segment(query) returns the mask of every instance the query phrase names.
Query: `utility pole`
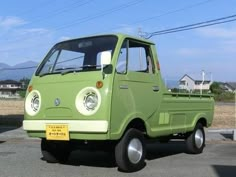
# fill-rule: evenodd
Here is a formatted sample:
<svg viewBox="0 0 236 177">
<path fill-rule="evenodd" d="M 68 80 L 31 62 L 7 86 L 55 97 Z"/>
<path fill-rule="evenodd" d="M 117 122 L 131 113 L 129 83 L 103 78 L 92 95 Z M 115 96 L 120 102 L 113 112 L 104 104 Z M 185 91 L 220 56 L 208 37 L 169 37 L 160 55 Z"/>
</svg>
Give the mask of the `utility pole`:
<svg viewBox="0 0 236 177">
<path fill-rule="evenodd" d="M 200 90 L 200 94 L 202 95 L 203 86 L 205 79 L 205 72 L 206 71 L 202 70 L 202 80 Z"/>
<path fill-rule="evenodd" d="M 142 51 L 140 46 L 139 48 L 139 59 L 140 69 L 142 69 Z M 140 28 L 138 28 L 138 33 L 141 38 L 142 36 L 142 29 Z"/>
<path fill-rule="evenodd" d="M 211 82 L 212 84 L 213 82 L 213 76 L 212 72 L 210 72 Z"/>
<path fill-rule="evenodd" d="M 142 37 L 142 30 L 139 26 L 138 31 L 138 36 L 141 37 Z"/>
</svg>

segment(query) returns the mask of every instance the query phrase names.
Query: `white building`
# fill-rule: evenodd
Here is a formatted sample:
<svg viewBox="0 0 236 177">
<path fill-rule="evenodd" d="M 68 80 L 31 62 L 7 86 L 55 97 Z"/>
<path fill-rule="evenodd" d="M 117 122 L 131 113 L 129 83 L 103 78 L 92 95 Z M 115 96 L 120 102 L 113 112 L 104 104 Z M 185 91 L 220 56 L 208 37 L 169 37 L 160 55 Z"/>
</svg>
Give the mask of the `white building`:
<svg viewBox="0 0 236 177">
<path fill-rule="evenodd" d="M 210 84 L 211 86 L 212 82 L 211 80 L 207 80 L 203 79 L 200 77 L 194 76 L 190 76 L 186 74 L 179 80 L 179 89 L 189 90 L 187 91 L 191 92 L 195 90 L 209 90 L 210 88 Z"/>
<path fill-rule="evenodd" d="M 20 98 L 20 95 L 16 92 L 19 90 L 21 90 L 22 84 L 19 82 L 12 80 L 3 80 L 5 81 L 0 81 L 0 98 Z"/>
<path fill-rule="evenodd" d="M 236 82 L 225 82 L 227 83 L 222 83 L 220 84 L 222 89 L 225 91 L 229 92 L 236 93 Z"/>
</svg>

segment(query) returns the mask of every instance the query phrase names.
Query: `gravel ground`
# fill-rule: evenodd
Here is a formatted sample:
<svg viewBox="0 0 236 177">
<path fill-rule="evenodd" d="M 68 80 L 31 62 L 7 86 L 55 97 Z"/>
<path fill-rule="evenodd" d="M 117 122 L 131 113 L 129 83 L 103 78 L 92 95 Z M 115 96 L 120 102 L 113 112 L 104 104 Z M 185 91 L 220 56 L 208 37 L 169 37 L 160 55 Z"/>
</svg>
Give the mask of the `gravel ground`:
<svg viewBox="0 0 236 177">
<path fill-rule="evenodd" d="M 4 115 L 2 116 L 9 115 L 23 115 L 24 113 L 24 101 L 22 100 L 0 100 L 0 115 Z"/>
<path fill-rule="evenodd" d="M 215 107 L 214 116 L 212 127 L 213 128 L 236 128 L 236 104 L 234 103 L 216 103 Z"/>
<path fill-rule="evenodd" d="M 235 128 L 236 126 L 236 115 L 235 110 L 236 112 L 236 107 L 235 103 L 216 103 L 215 107 L 214 118 L 213 123 L 211 128 Z M 6 100 L 0 100 L 0 115 L 2 116 L 6 116 L 23 115 L 24 113 L 24 101 L 22 100 L 10 100 L 12 101 Z"/>
</svg>

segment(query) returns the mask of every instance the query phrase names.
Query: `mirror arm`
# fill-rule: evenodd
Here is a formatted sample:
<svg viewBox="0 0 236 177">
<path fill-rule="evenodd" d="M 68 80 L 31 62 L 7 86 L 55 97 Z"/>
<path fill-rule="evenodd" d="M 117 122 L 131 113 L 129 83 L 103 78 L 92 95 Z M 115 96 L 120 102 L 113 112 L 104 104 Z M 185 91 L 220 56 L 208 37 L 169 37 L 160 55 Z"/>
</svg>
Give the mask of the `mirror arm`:
<svg viewBox="0 0 236 177">
<path fill-rule="evenodd" d="M 104 66 L 102 63 L 101 67 L 102 77 L 104 81 L 105 76 L 104 69 L 103 70 Z"/>
</svg>

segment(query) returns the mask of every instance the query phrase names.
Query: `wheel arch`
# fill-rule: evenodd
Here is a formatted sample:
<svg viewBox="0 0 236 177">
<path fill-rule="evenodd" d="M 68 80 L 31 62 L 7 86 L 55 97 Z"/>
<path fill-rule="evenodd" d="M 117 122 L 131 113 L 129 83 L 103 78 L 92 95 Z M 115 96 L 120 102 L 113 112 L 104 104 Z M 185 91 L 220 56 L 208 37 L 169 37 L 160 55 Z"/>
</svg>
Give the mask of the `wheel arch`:
<svg viewBox="0 0 236 177">
<path fill-rule="evenodd" d="M 207 114 L 203 113 L 198 114 L 196 115 L 194 120 L 195 120 L 193 125 L 193 129 L 197 124 L 198 123 L 200 123 L 204 126 L 202 127 L 207 127 L 208 123 Z"/>
<path fill-rule="evenodd" d="M 133 128 L 134 128 L 142 132 L 142 133 L 146 133 L 146 126 L 144 121 L 140 118 L 135 118 L 131 120 L 128 124 L 124 132 L 123 133 L 127 131 L 128 129 Z"/>
<path fill-rule="evenodd" d="M 196 124 L 199 123 L 201 123 L 203 127 L 207 127 L 207 119 L 203 117 L 202 117 L 199 119 L 198 120 Z"/>
<path fill-rule="evenodd" d="M 186 132 L 192 132 L 198 123 L 201 123 L 203 127 L 208 127 L 208 122 L 207 115 L 202 113 L 201 114 L 197 114 L 194 118 L 191 124 L 186 128 Z"/>
<path fill-rule="evenodd" d="M 116 139 L 117 140 L 123 137 L 123 136 L 127 130 L 128 130 L 132 128 L 136 129 L 140 131 L 145 135 L 147 131 L 146 124 L 145 126 L 145 121 L 141 118 L 138 117 L 131 119 L 123 124 L 122 129 L 120 129 L 119 133 L 114 134 L 112 138 L 112 139 Z"/>
</svg>

